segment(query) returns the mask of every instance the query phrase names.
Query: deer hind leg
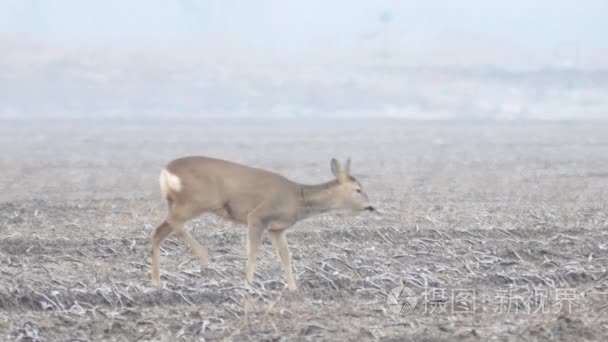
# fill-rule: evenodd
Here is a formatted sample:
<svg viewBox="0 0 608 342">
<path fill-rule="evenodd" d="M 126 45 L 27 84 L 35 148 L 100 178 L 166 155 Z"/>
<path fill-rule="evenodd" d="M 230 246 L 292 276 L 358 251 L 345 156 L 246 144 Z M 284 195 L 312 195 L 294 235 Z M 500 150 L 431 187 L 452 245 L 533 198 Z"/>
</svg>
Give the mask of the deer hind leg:
<svg viewBox="0 0 608 342">
<path fill-rule="evenodd" d="M 192 236 L 189 232 L 185 230 L 183 222 L 172 224 L 174 230 L 177 235 L 191 250 L 194 255 L 197 256 L 200 262 L 203 267 L 207 267 L 208 263 L 208 251 L 207 247 L 202 245 L 195 239 Z"/>
<path fill-rule="evenodd" d="M 195 239 L 192 236 L 185 228 L 185 223 L 200 215 L 206 211 L 201 208 L 207 208 L 203 204 L 194 202 L 189 199 L 187 199 L 180 202 L 171 202 L 169 210 L 169 221 L 178 238 L 184 242 L 198 259 L 203 267 L 207 267 L 208 263 L 208 251 L 207 247 L 202 245 Z"/>
<path fill-rule="evenodd" d="M 277 253 L 281 260 L 283 269 L 286 277 L 288 288 L 291 291 L 295 291 L 297 288 L 295 280 L 293 275 L 292 270 L 291 258 L 289 253 L 287 240 L 286 237 L 286 230 L 282 230 L 280 231 L 269 231 L 269 236 L 273 245 L 276 249 Z"/>
<path fill-rule="evenodd" d="M 158 227 L 154 229 L 152 236 L 152 274 L 151 276 L 152 286 L 158 287 L 160 283 L 160 269 L 159 262 L 160 246 L 162 242 L 173 230 L 169 224 L 165 219 Z"/>
</svg>

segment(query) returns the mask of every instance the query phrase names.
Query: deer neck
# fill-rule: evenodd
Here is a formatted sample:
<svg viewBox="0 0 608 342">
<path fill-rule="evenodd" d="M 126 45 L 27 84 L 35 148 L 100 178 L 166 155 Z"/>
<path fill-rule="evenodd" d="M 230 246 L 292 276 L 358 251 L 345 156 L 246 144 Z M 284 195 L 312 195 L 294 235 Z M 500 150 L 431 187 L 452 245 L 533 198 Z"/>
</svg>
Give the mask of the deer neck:
<svg viewBox="0 0 608 342">
<path fill-rule="evenodd" d="M 298 217 L 302 219 L 312 216 L 328 212 L 334 209 L 334 195 L 333 191 L 337 183 L 336 179 L 331 181 L 314 185 L 310 185 L 298 184 L 299 200 Z"/>
</svg>

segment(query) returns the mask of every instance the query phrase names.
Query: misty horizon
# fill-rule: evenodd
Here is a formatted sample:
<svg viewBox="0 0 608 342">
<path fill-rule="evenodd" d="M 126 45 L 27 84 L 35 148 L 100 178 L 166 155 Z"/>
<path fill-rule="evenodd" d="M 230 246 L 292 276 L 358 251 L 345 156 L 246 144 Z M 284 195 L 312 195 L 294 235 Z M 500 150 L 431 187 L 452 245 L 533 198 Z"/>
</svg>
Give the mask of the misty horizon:
<svg viewBox="0 0 608 342">
<path fill-rule="evenodd" d="M 608 43 L 601 35 L 608 28 L 601 16 L 608 4 L 590 0 L 574 4 L 567 1 L 526 3 L 492 4 L 470 0 L 458 4 L 402 2 L 347 2 L 288 4 L 265 1 L 257 3 L 204 1 L 101 3 L 18 1 L 5 1 L 0 16 L 0 117 L 41 116 L 69 117 L 98 116 L 178 116 L 357 117 L 543 119 L 604 119 L 608 108 Z"/>
</svg>

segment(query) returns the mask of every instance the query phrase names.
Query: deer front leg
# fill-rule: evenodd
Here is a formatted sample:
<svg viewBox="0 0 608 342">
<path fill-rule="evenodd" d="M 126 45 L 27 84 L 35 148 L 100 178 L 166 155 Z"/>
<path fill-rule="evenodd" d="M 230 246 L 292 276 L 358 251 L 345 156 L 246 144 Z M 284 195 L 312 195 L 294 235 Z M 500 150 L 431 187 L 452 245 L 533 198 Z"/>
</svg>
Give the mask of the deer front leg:
<svg viewBox="0 0 608 342">
<path fill-rule="evenodd" d="M 292 270 L 291 258 L 289 253 L 287 240 L 286 237 L 286 229 L 279 231 L 269 231 L 269 236 L 273 245 L 275 248 L 279 257 L 280 257 L 285 274 L 287 282 L 288 288 L 291 291 L 295 291 L 297 288 L 295 280 L 293 275 Z"/>
<path fill-rule="evenodd" d="M 264 230 L 264 226 L 262 224 L 259 219 L 256 218 L 249 214 L 248 220 L 247 243 L 247 257 L 248 257 L 246 269 L 246 285 L 251 286 L 253 283 L 254 274 L 257 255 L 258 250 Z"/>
</svg>

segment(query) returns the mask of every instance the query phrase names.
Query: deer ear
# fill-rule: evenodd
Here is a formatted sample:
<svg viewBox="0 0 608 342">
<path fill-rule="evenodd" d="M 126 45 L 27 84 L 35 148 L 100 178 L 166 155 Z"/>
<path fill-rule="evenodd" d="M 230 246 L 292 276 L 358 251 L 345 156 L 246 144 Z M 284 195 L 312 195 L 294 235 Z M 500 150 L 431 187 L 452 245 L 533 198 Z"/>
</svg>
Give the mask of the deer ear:
<svg viewBox="0 0 608 342">
<path fill-rule="evenodd" d="M 336 178 L 339 177 L 339 176 L 341 169 L 339 162 L 334 158 L 332 158 L 331 161 L 330 166 L 331 164 L 331 171 L 332 173 Z"/>
<path fill-rule="evenodd" d="M 345 173 L 350 174 L 350 170 L 351 162 L 350 156 L 346 161 L 344 169 Z"/>
</svg>

